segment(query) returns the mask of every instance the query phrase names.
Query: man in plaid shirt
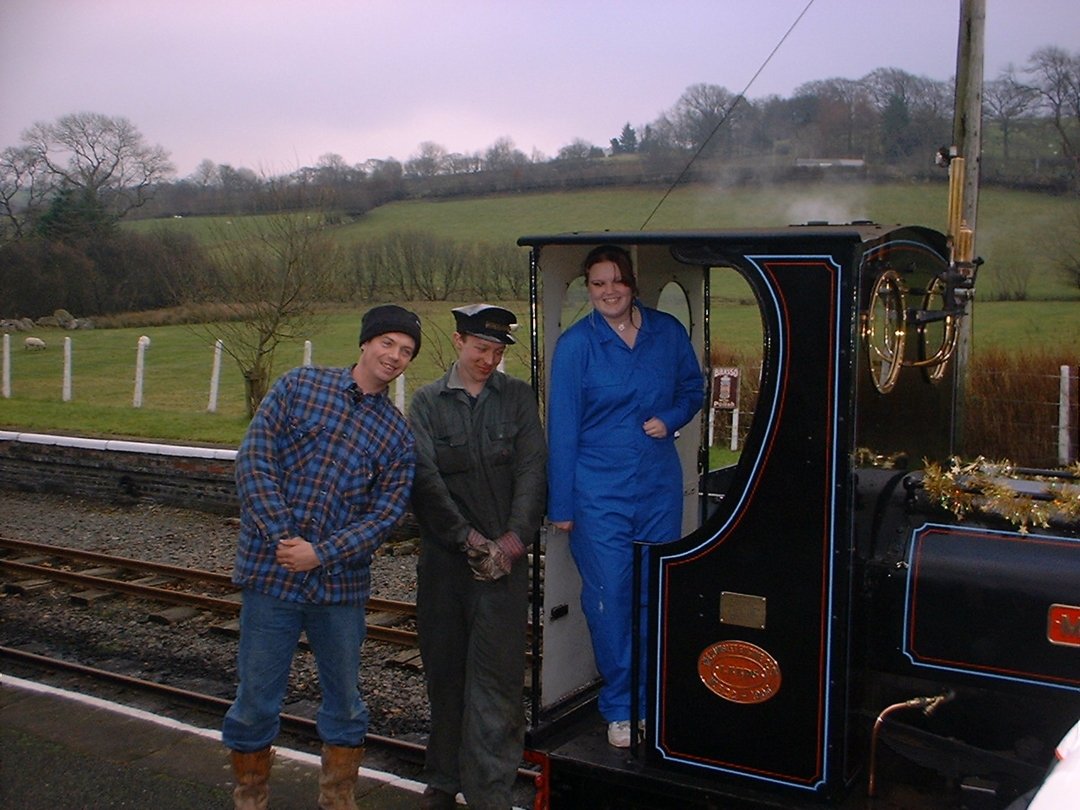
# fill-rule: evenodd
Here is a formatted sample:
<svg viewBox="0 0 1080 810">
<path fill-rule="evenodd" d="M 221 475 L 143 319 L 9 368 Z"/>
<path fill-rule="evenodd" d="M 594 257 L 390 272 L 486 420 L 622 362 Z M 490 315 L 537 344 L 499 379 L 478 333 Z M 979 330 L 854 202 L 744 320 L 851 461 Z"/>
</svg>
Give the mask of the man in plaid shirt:
<svg viewBox="0 0 1080 810">
<path fill-rule="evenodd" d="M 230 750 L 235 779 L 235 808 L 266 808 L 268 800 L 268 779 L 291 662 L 302 631 L 316 658 L 322 697 L 316 727 L 323 742 L 319 808 L 355 808 L 354 791 L 368 725 L 368 712 L 358 688 L 360 650 L 366 631 L 364 609 L 370 593 L 370 566 L 373 555 L 407 508 L 414 476 L 415 450 L 413 437 L 403 417 L 386 394 L 390 382 L 400 375 L 420 350 L 421 334 L 418 316 L 396 305 L 372 307 L 362 318 L 359 360 L 349 368 L 295 368 L 278 379 L 262 402 L 240 446 L 235 463 L 241 507 L 240 534 L 233 581 L 242 587 L 237 695 L 223 722 L 223 741 Z"/>
</svg>

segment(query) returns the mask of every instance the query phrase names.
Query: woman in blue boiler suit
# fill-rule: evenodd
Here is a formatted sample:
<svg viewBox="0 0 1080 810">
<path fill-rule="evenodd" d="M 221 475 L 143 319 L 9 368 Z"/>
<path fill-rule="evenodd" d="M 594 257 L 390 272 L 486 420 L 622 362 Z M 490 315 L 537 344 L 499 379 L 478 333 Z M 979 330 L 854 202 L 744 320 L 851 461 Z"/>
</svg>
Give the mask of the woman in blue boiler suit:
<svg viewBox="0 0 1080 810">
<path fill-rule="evenodd" d="M 617 748 L 630 746 L 631 621 L 633 542 L 666 542 L 680 537 L 683 506 L 682 470 L 674 443 L 675 432 L 688 423 L 704 404 L 703 374 L 685 328 L 674 317 L 639 303 L 631 258 L 623 248 L 607 245 L 593 249 L 582 263 L 592 311 L 559 337 L 552 362 L 548 417 L 549 471 L 548 518 L 555 526 L 570 533 L 570 548 L 583 580 L 582 606 L 590 631 L 597 667 L 604 681 L 599 697 L 599 709 L 608 724 L 608 742 Z M 638 706 L 644 708 L 643 684 Z"/>
</svg>

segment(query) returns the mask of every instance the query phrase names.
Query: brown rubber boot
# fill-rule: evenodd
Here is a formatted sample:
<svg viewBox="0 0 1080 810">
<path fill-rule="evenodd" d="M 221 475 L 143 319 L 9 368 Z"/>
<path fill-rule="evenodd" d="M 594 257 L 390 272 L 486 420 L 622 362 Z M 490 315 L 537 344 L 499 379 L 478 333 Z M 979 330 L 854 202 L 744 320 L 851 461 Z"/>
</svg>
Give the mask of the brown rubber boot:
<svg viewBox="0 0 1080 810">
<path fill-rule="evenodd" d="M 429 785 L 424 791 L 421 797 L 420 806 L 420 810 L 453 810 L 457 807 L 456 796 Z"/>
<path fill-rule="evenodd" d="M 231 750 L 231 760 L 236 786 L 233 792 L 235 810 L 267 810 L 269 795 L 268 782 L 275 752 L 270 746 L 258 751 L 246 753 Z"/>
<path fill-rule="evenodd" d="M 354 793 L 358 777 L 358 770 L 365 751 L 363 746 L 354 747 L 336 746 L 324 744 L 322 748 L 321 771 L 319 779 L 320 789 L 318 804 L 320 810 L 357 810 Z"/>
</svg>

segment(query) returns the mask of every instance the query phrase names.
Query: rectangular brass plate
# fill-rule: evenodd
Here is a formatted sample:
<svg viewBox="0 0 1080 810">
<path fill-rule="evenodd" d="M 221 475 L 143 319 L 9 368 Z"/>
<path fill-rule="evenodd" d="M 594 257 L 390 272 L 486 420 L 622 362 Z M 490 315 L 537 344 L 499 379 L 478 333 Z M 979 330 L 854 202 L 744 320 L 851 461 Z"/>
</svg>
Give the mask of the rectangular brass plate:
<svg viewBox="0 0 1080 810">
<path fill-rule="evenodd" d="M 1054 644 L 1073 646 L 1080 646 L 1080 606 L 1060 604 L 1054 604 L 1049 607 L 1047 630 L 1047 639 Z"/>
<path fill-rule="evenodd" d="M 766 626 L 766 599 L 763 597 L 732 592 L 721 592 L 720 601 L 720 623 L 725 624 L 764 630 Z"/>
</svg>

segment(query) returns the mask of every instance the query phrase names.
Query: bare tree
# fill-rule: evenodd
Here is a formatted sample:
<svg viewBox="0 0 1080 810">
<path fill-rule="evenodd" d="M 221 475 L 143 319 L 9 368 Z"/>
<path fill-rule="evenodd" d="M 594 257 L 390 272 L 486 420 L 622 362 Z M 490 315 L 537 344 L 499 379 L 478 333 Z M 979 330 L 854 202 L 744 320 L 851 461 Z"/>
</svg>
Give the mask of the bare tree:
<svg viewBox="0 0 1080 810">
<path fill-rule="evenodd" d="M 402 265 L 402 270 L 415 294 L 427 301 L 445 300 L 461 291 L 463 278 L 468 268 L 469 250 L 455 240 L 417 231 L 408 240 L 410 244 L 409 259 Z"/>
<path fill-rule="evenodd" d="M 1033 88 L 1025 85 L 1018 80 L 1014 66 L 1010 64 L 997 78 L 984 84 L 983 93 L 983 102 L 986 115 L 989 119 L 998 123 L 1002 133 L 1003 159 L 1007 163 L 1009 159 L 1009 138 L 1012 125 L 1026 115 L 1033 107 L 1037 99 L 1037 91 Z"/>
<path fill-rule="evenodd" d="M 483 168 L 483 160 L 478 151 L 470 154 L 454 153 L 449 154 L 446 161 L 447 167 L 450 174 L 471 174 L 480 172 Z"/>
<path fill-rule="evenodd" d="M 906 108 L 914 121 L 930 122 L 949 119 L 952 111 L 952 81 L 944 82 L 912 74 L 897 68 L 878 68 L 860 80 L 861 85 L 865 88 L 873 105 L 880 113 L 884 113 L 886 109 L 899 103 Z"/>
<path fill-rule="evenodd" d="M 344 265 L 343 249 L 327 234 L 319 211 L 291 212 L 280 210 L 265 216 L 232 220 L 219 226 L 213 240 L 219 245 L 212 257 L 214 268 L 212 279 L 190 293 L 195 302 L 214 305 L 224 314 L 223 322 L 195 328 L 213 338 L 222 338 L 225 351 L 236 361 L 244 378 L 248 416 L 253 415 L 270 385 L 274 353 L 281 342 L 309 335 L 317 324 L 317 304 L 328 300 L 334 279 Z"/>
<path fill-rule="evenodd" d="M 919 77 L 898 68 L 877 68 L 862 78 L 860 82 L 866 89 L 874 106 L 878 112 L 882 112 L 897 99 L 901 100 L 909 109 L 917 103 L 919 95 L 918 89 Z"/>
<path fill-rule="evenodd" d="M 570 160 L 584 160 L 593 157 L 603 157 L 603 151 L 589 142 L 580 138 L 576 138 L 571 143 L 564 146 L 559 149 L 556 159 L 561 161 Z"/>
<path fill-rule="evenodd" d="M 1059 225 L 1053 229 L 1044 243 L 1047 247 L 1051 261 L 1056 265 L 1062 278 L 1072 287 L 1080 289 L 1080 197 L 1074 194 L 1068 202 Z"/>
<path fill-rule="evenodd" d="M 455 240 L 422 231 L 402 230 L 391 232 L 368 243 L 362 251 L 356 251 L 353 256 L 353 274 L 359 279 L 372 279 L 371 292 L 402 300 L 445 300 L 463 290 L 463 279 L 468 267 L 469 250 Z M 376 286 L 373 281 L 377 275 L 379 280 Z"/>
<path fill-rule="evenodd" d="M 484 158 L 484 166 L 489 171 L 497 171 L 510 169 L 527 164 L 529 160 L 524 153 L 517 149 L 512 139 L 507 136 L 499 137 L 486 151 Z"/>
<path fill-rule="evenodd" d="M 316 165 L 320 182 L 325 185 L 334 186 L 350 181 L 353 174 L 353 170 L 342 156 L 336 153 L 325 153 L 318 158 Z"/>
<path fill-rule="evenodd" d="M 245 167 L 236 168 L 229 164 L 219 164 L 217 168 L 218 181 L 224 190 L 229 193 L 254 195 L 263 185 L 263 181 L 252 169 Z"/>
<path fill-rule="evenodd" d="M 951 133 L 952 82 L 943 82 L 912 74 L 897 68 L 878 68 L 865 76 L 861 81 L 869 96 L 872 105 L 879 115 L 881 148 L 885 157 L 893 160 L 916 154 L 928 159 L 933 149 L 949 138 Z"/>
<path fill-rule="evenodd" d="M 421 142 L 418 152 L 405 163 L 404 169 L 406 174 L 414 177 L 429 178 L 447 172 L 448 154 L 444 147 L 432 141 Z"/>
<path fill-rule="evenodd" d="M 1029 288 L 1036 269 L 1031 263 L 1023 262 L 1013 262 L 995 266 L 990 274 L 990 299 L 1000 301 L 1026 301 L 1029 297 Z"/>
<path fill-rule="evenodd" d="M 53 187 L 80 190 L 85 196 L 95 198 L 118 219 L 132 209 L 143 205 L 152 195 L 156 185 L 170 177 L 175 172 L 166 152 L 161 146 L 147 144 L 138 129 L 125 117 L 111 117 L 96 113 L 78 113 L 64 116 L 52 123 L 36 123 L 23 133 L 24 155 L 48 176 Z"/>
<path fill-rule="evenodd" d="M 821 143 L 841 154 L 852 156 L 866 154 L 869 149 L 877 117 L 872 107 L 870 94 L 863 82 L 841 78 L 833 78 L 805 83 L 795 90 L 795 98 L 813 97 L 818 100 L 818 106 L 811 118 L 820 133 Z"/>
<path fill-rule="evenodd" d="M 25 147 L 10 147 L 0 152 L 0 215 L 3 221 L 0 227 L 0 244 L 6 234 L 15 239 L 20 238 L 26 234 L 34 217 L 41 211 L 52 188 L 41 165 L 36 162 Z"/>
<path fill-rule="evenodd" d="M 400 162 L 391 157 L 384 160 L 376 159 L 370 159 L 361 166 L 368 179 L 368 186 L 371 191 L 372 202 L 376 205 L 401 197 L 403 193 L 403 167 Z"/>
<path fill-rule="evenodd" d="M 370 301 L 375 299 L 380 281 L 385 281 L 386 275 L 383 264 L 384 253 L 379 246 L 365 241 L 354 242 L 348 249 L 346 256 L 346 273 L 342 277 L 345 285 L 336 291 L 335 298 L 339 300 Z"/>
<path fill-rule="evenodd" d="M 0 155 L 0 211 L 7 233 L 14 238 L 25 236 L 36 219 L 61 192 L 99 209 L 114 223 L 129 211 L 146 203 L 158 185 L 174 173 L 167 154 L 160 146 L 149 146 L 129 120 L 92 113 L 66 115 L 52 123 L 36 123 L 24 132 L 20 146 L 5 148 Z"/>
<path fill-rule="evenodd" d="M 500 243 L 496 245 L 481 245 L 477 251 L 478 255 L 477 261 L 485 266 L 495 282 L 495 296 L 516 300 L 520 300 L 528 297 L 529 277 L 522 269 L 528 265 L 522 248 L 507 243 Z"/>
<path fill-rule="evenodd" d="M 1080 55 L 1072 55 L 1063 49 L 1051 46 L 1039 49 L 1032 56 L 1027 71 L 1033 75 L 1035 88 L 1039 94 L 1043 105 L 1050 114 L 1052 122 L 1059 136 L 1063 154 L 1070 162 L 1074 179 L 1080 175 L 1080 145 L 1077 134 L 1080 121 Z"/>
<path fill-rule="evenodd" d="M 725 125 L 725 133 L 715 144 L 731 142 L 733 129 L 737 124 L 737 97 L 724 87 L 702 83 L 698 83 L 687 88 L 666 118 L 669 123 L 674 141 L 680 147 L 694 149 L 702 147 L 717 131 L 722 121 Z"/>
<path fill-rule="evenodd" d="M 219 182 L 217 165 L 211 160 L 207 159 L 203 159 L 198 165 L 195 170 L 190 176 L 190 180 L 198 187 L 205 190 Z"/>
</svg>

